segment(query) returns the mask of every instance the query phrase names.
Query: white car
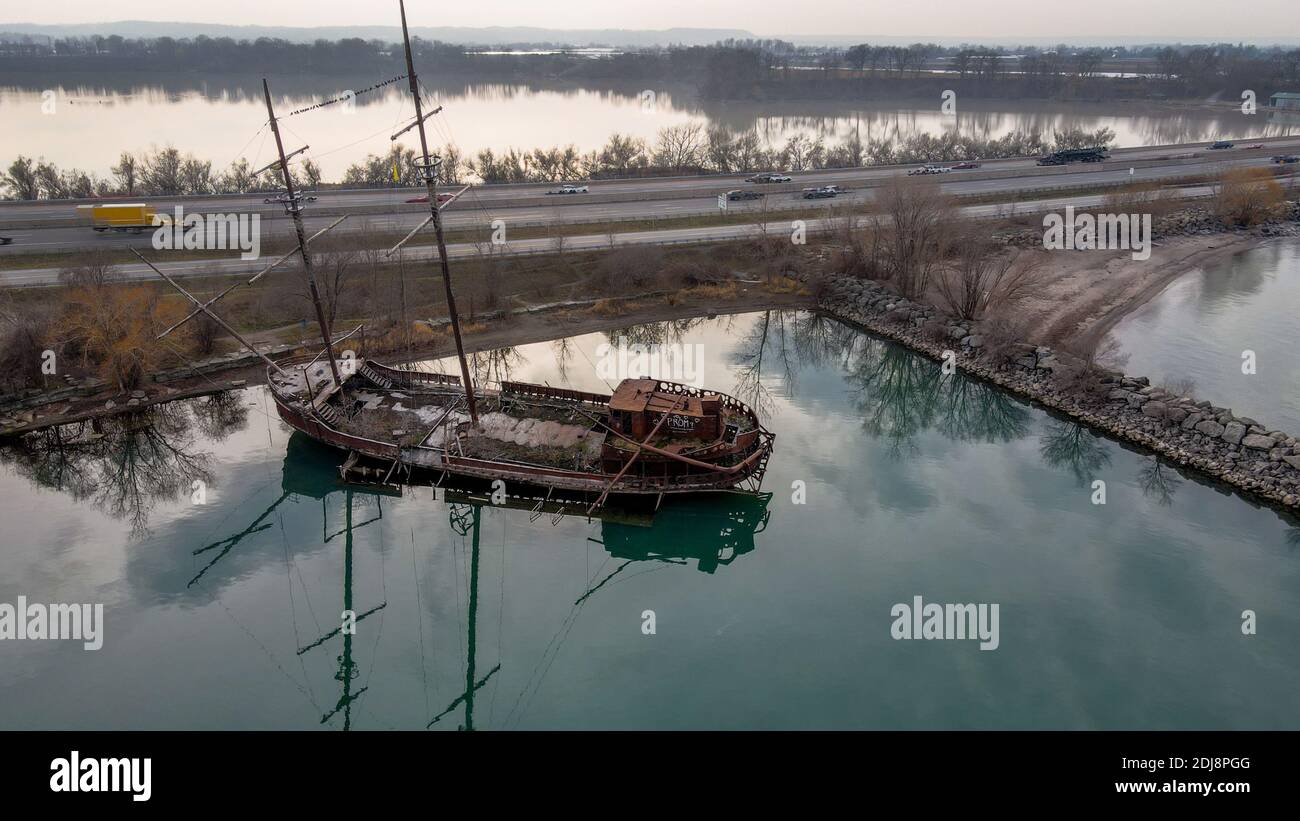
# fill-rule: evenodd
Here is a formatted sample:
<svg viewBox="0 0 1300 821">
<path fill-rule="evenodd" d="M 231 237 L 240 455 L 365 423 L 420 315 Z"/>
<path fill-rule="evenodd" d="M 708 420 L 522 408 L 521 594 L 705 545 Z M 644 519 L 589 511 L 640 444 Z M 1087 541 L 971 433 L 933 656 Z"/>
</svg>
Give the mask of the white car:
<svg viewBox="0 0 1300 821">
<path fill-rule="evenodd" d="M 286 193 L 281 193 L 273 197 L 264 198 L 264 203 L 286 203 L 290 200 Z M 315 195 L 304 194 L 300 192 L 296 192 L 296 197 L 302 201 L 313 202 L 318 199 Z"/>
<path fill-rule="evenodd" d="M 791 182 L 792 178 L 788 175 L 777 172 L 761 172 L 745 179 L 747 182 L 763 184 L 764 183 L 782 183 Z"/>
<path fill-rule="evenodd" d="M 565 184 L 556 189 L 547 192 L 548 195 L 557 194 L 571 194 L 588 193 L 588 186 L 584 185 Z"/>
<path fill-rule="evenodd" d="M 918 168 L 907 171 L 909 176 L 920 175 L 927 175 L 947 173 L 952 169 L 946 167 L 929 164 Z"/>
</svg>

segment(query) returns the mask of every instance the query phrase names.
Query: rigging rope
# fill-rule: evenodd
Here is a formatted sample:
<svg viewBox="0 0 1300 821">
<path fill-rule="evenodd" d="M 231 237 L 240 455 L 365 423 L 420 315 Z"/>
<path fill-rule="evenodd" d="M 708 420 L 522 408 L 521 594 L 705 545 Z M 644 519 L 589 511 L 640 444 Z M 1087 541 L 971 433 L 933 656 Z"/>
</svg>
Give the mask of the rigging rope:
<svg viewBox="0 0 1300 821">
<path fill-rule="evenodd" d="M 282 116 L 289 117 L 308 112 L 351 99 L 366 93 L 371 92 L 406 78 L 407 75 L 403 74 L 389 79 L 363 89 L 352 92 L 351 96 L 343 95 L 292 111 Z"/>
</svg>

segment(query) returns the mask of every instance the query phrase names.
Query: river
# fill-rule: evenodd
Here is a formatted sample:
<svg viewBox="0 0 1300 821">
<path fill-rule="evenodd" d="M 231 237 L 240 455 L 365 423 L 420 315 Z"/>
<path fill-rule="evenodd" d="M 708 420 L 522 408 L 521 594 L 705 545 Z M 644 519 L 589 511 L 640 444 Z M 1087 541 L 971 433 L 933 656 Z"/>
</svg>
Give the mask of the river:
<svg viewBox="0 0 1300 821">
<path fill-rule="evenodd" d="M 1196 395 L 1259 421 L 1269 429 L 1300 433 L 1300 367 L 1295 354 L 1299 340 L 1295 319 L 1300 300 L 1300 238 L 1276 240 L 1208 266 L 1193 269 L 1172 282 L 1165 290 L 1119 323 L 1113 332 L 1126 359 L 1125 372 L 1190 389 Z M 1253 354 L 1253 373 L 1250 367 L 1248 352 Z"/>
<path fill-rule="evenodd" d="M 741 132 L 754 130 L 767 145 L 778 146 L 793 133 L 821 136 L 832 146 L 856 132 L 865 142 L 953 130 L 986 139 L 1017 131 L 1040 131 L 1049 138 L 1054 130 L 1111 128 L 1119 147 L 1293 134 L 1300 122 L 1281 114 L 1244 115 L 1232 106 L 1206 107 L 1148 103 L 1060 103 L 1049 101 L 961 101 L 954 116 L 939 112 L 940 100 L 905 103 L 840 101 L 700 102 L 687 87 L 641 88 L 621 84 L 581 87 L 541 81 L 534 83 L 437 82 L 427 78 L 432 98 L 445 109 L 430 122 L 432 141 L 457 146 L 467 158 L 479 150 L 531 149 L 573 144 L 583 153 L 601 147 L 614 132 L 641 137 L 652 143 L 660 128 L 694 122 Z M 5 166 L 18 155 L 43 158 L 65 168 L 76 167 L 107 178 L 122 151 L 141 152 L 168 144 L 212 163 L 217 174 L 242 155 L 256 168 L 267 163 L 274 148 L 262 126 L 266 119 L 259 78 L 166 79 L 138 76 L 56 76 L 39 78 L 0 75 L 0 115 L 8 126 L 0 132 L 0 160 Z M 357 97 L 355 106 L 330 106 L 284 118 L 287 141 L 308 146 L 326 181 L 338 181 L 347 167 L 369 154 L 386 154 L 391 136 L 413 114 L 405 86 L 395 83 Z M 270 79 L 279 113 L 284 114 L 390 79 L 376 76 L 329 79 L 296 76 Z"/>
<path fill-rule="evenodd" d="M 89 652 L 75 642 L 0 641 L 0 728 L 570 729 L 596 728 L 1300 728 L 1300 533 L 1295 524 L 972 380 L 942 376 L 936 364 L 835 322 L 807 313 L 767 312 L 631 328 L 617 338 L 702 345 L 704 382 L 759 406 L 778 439 L 761 498 L 727 497 L 667 506 L 650 525 L 465 504 L 425 486 L 395 497 L 339 487 L 335 479 L 340 456 L 288 432 L 260 387 L 161 407 L 129 424 L 119 417 L 88 442 L 65 431 L 0 451 L 0 515 L 8 526 L 0 569 L 0 602 L 103 602 L 104 648 Z M 475 362 L 479 374 L 603 390 L 592 365 L 605 334 L 498 351 Z M 930 602 L 998 604 L 999 646 L 983 651 L 975 640 L 895 640 L 890 610 L 916 596 Z M 340 633 L 344 609 L 357 614 L 356 635 Z M 1246 610 L 1255 613 L 1258 634 L 1242 634 Z M 1093 504 L 1097 479 L 1106 482 L 1106 504 Z"/>
</svg>

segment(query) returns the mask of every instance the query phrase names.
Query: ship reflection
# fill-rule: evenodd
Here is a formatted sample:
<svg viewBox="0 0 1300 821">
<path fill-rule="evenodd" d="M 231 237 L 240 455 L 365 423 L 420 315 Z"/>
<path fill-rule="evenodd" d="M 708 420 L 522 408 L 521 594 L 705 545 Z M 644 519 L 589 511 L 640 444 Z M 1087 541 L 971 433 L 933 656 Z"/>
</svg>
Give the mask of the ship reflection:
<svg viewBox="0 0 1300 821">
<path fill-rule="evenodd" d="M 481 550 L 480 546 L 485 508 L 501 508 L 531 527 L 549 528 L 568 520 L 599 521 L 599 536 L 588 537 L 622 562 L 609 573 L 592 580 L 582 596 L 572 603 L 573 612 L 630 566 L 647 562 L 691 566 L 710 575 L 756 549 L 756 536 L 765 530 L 772 512 L 767 508 L 773 494 L 720 493 L 686 499 L 665 501 L 657 510 L 601 509 L 598 516 L 587 517 L 584 506 L 543 505 L 518 499 L 498 504 L 472 490 L 443 487 L 345 484 L 340 477 L 336 453 L 297 433 L 289 441 L 283 463 L 279 496 L 238 531 L 193 552 L 211 555 L 191 584 L 209 572 L 219 572 L 221 561 L 249 537 L 269 528 L 272 515 L 288 499 L 320 501 L 324 545 L 339 545 L 343 555 L 339 599 L 344 613 L 353 615 L 350 625 L 358 625 L 388 607 L 387 600 L 358 602 L 355 597 L 354 536 L 366 526 L 381 526 L 392 497 L 410 496 L 422 500 L 427 493 L 445 507 L 450 538 L 468 560 L 468 597 L 462 623 L 465 628 L 463 689 L 427 720 L 426 730 L 452 723 L 460 730 L 474 730 L 476 694 L 503 669 L 500 662 L 483 672 L 478 665 Z M 338 698 L 322 712 L 319 723 L 352 730 L 354 706 L 373 686 L 373 681 L 358 681 L 361 671 L 354 648 L 356 630 L 343 626 L 327 630 L 295 650 L 298 656 L 334 651 Z M 342 502 L 342 520 L 328 521 Z"/>
</svg>

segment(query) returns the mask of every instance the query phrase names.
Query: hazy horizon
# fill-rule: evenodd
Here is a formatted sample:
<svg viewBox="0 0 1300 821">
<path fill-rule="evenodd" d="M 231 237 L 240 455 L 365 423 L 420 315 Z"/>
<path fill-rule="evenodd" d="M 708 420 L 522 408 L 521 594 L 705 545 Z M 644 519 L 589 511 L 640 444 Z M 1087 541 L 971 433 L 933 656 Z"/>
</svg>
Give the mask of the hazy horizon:
<svg viewBox="0 0 1300 821">
<path fill-rule="evenodd" d="M 734 3 L 717 0 L 661 0 L 653 4 L 617 5 L 601 0 L 570 0 L 541 7 L 532 0 L 498 0 L 489 8 L 476 4 L 461 9 L 419 2 L 408 2 L 408 17 L 412 27 L 515 28 L 527 27 L 555 30 L 596 30 L 661 31 L 674 28 L 744 30 L 762 38 L 825 38 L 829 41 L 891 39 L 1003 42 L 1106 40 L 1115 42 L 1222 41 L 1268 42 L 1300 41 L 1300 27 L 1294 0 L 1250 0 L 1248 14 L 1235 13 L 1214 0 L 1151 0 L 1139 5 L 1126 0 L 1091 0 L 1087 15 L 1063 24 L 1061 7 L 1036 0 L 988 0 L 975 4 L 958 0 L 913 0 L 905 4 L 876 0 L 818 0 L 800 5 L 796 14 L 786 2 L 753 0 L 740 15 Z M 25 19 L 0 22 L 0 30 L 15 26 L 90 25 L 130 22 L 310 28 L 397 25 L 397 2 L 369 4 L 360 9 L 352 0 L 285 0 L 270 5 L 263 0 L 229 0 L 222 4 L 221 22 L 203 19 L 212 14 L 210 8 L 170 5 L 132 8 L 128 18 L 105 19 L 102 1 L 68 0 L 24 11 Z"/>
</svg>

